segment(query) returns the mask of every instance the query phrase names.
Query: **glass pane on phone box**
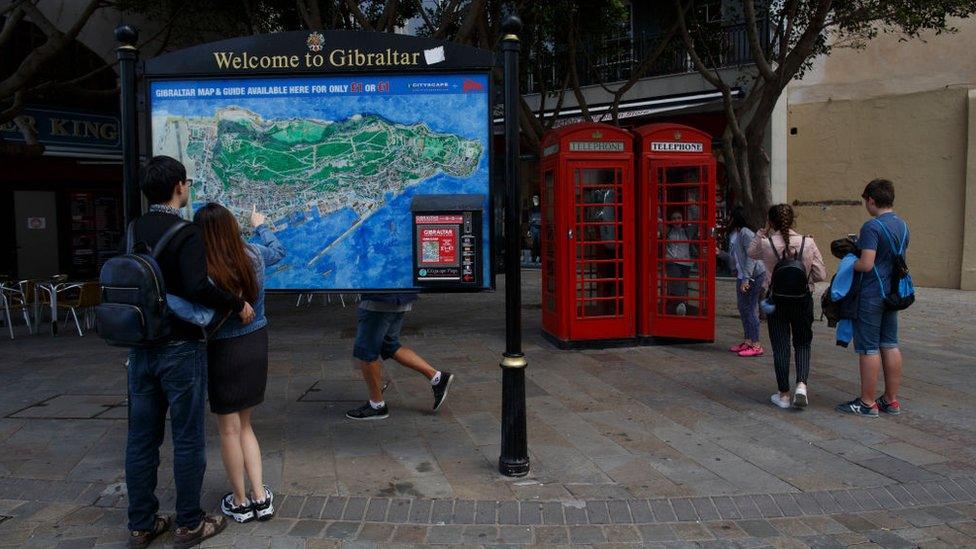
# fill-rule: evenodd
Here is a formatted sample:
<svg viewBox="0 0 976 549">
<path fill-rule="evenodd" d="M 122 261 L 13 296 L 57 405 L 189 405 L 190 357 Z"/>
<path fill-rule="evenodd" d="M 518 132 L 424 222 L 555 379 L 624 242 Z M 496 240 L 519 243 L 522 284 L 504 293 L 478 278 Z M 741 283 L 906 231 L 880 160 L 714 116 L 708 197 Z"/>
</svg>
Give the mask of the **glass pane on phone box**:
<svg viewBox="0 0 976 549">
<path fill-rule="evenodd" d="M 618 202 L 617 190 L 613 187 L 601 187 L 599 188 L 593 188 L 581 189 L 577 200 L 581 203 L 590 204 L 610 204 Z"/>
<path fill-rule="evenodd" d="M 616 300 L 602 300 L 600 301 L 585 301 L 583 304 L 584 316 L 588 317 L 605 316 L 616 316 Z"/>
<path fill-rule="evenodd" d="M 698 183 L 700 180 L 701 169 L 697 166 L 679 166 L 667 168 L 666 179 L 668 183 L 678 184 L 691 183 Z"/>
<path fill-rule="evenodd" d="M 609 168 L 586 168 L 581 170 L 581 182 L 585 185 L 599 185 L 614 184 L 616 180 L 616 175 L 617 169 Z"/>
<path fill-rule="evenodd" d="M 617 225 L 613 224 L 609 224 L 605 225 L 590 225 L 582 227 L 582 240 L 591 242 L 608 241 L 612 241 L 617 240 Z"/>
<path fill-rule="evenodd" d="M 591 207 L 578 208 L 578 212 L 582 209 L 582 221 L 593 222 L 609 222 L 616 221 L 616 208 L 609 206 L 589 206 Z"/>
<path fill-rule="evenodd" d="M 619 295 L 618 290 L 619 286 L 617 281 L 585 281 L 577 283 L 577 298 L 582 299 L 582 298 L 615 297 Z"/>
</svg>

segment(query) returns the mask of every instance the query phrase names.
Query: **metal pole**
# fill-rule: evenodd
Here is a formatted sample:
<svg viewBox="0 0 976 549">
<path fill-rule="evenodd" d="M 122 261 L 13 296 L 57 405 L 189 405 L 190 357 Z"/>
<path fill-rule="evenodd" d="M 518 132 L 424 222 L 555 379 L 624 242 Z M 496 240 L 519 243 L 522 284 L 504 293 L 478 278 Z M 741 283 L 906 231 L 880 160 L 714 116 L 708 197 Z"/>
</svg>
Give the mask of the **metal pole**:
<svg viewBox="0 0 976 549">
<path fill-rule="evenodd" d="M 119 62 L 120 96 L 120 132 L 122 149 L 123 185 L 123 212 L 125 226 L 141 214 L 141 202 L 138 180 L 139 162 L 136 76 L 136 66 L 138 59 L 137 45 L 139 32 L 135 27 L 123 24 L 115 29 L 115 38 L 121 44 L 117 49 L 117 58 Z"/>
<path fill-rule="evenodd" d="M 506 347 L 501 364 L 503 375 L 502 399 L 501 452 L 499 459 L 500 474 L 516 477 L 526 475 L 530 469 L 527 448 L 525 387 L 525 370 L 527 363 L 521 349 L 521 298 L 520 245 L 519 233 L 520 221 L 519 140 L 519 77 L 518 66 L 520 47 L 518 34 L 522 26 L 521 20 L 515 15 L 508 17 L 502 24 L 504 35 L 501 45 L 504 61 L 504 86 L 506 198 L 505 221 L 506 250 L 505 267 L 506 302 Z"/>
</svg>

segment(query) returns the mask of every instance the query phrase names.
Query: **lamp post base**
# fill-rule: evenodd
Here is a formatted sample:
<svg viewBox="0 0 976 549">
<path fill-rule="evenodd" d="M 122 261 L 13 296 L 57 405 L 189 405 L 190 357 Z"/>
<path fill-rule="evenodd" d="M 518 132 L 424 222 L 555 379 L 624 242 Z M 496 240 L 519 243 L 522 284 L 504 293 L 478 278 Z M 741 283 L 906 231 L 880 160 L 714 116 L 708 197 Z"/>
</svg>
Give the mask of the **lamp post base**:
<svg viewBox="0 0 976 549">
<path fill-rule="evenodd" d="M 499 471 L 502 475 L 510 477 L 522 477 L 527 475 L 529 471 L 529 462 L 528 458 L 522 459 L 513 459 L 499 458 L 499 463 L 498 465 Z"/>
</svg>

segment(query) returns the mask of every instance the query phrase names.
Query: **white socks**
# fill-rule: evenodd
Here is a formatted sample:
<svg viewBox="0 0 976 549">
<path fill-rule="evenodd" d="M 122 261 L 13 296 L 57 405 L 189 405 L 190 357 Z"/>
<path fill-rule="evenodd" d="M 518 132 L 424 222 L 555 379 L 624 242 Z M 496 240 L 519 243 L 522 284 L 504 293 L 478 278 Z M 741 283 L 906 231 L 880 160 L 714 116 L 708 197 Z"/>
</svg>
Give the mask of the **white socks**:
<svg viewBox="0 0 976 549">
<path fill-rule="evenodd" d="M 441 380 L 441 372 L 437 371 L 434 376 L 430 379 L 430 383 L 432 386 L 436 386 Z"/>
<path fill-rule="evenodd" d="M 385 401 L 373 402 L 375 401 L 370 400 L 369 403 L 372 408 L 377 410 L 382 409 L 385 405 Z"/>
</svg>

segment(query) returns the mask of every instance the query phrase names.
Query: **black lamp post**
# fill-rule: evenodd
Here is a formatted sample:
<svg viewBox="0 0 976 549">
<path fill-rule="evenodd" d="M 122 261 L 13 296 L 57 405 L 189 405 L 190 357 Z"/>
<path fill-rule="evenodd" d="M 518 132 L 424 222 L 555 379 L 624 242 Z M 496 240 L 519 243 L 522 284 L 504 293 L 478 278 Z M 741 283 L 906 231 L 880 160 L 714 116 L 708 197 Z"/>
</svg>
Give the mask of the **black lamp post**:
<svg viewBox="0 0 976 549">
<path fill-rule="evenodd" d="M 115 38 L 120 44 L 116 51 L 119 64 L 120 90 L 120 129 L 123 164 L 123 210 L 125 226 L 141 214 L 141 202 L 138 181 L 139 161 L 138 136 L 138 122 L 136 108 L 136 66 L 138 59 L 138 51 L 137 46 L 139 30 L 130 25 L 122 24 L 114 30 Z"/>
<path fill-rule="evenodd" d="M 501 454 L 499 458 L 499 472 L 507 476 L 525 476 L 529 470 L 527 447 L 525 390 L 525 370 L 527 362 L 521 350 L 521 288 L 519 228 L 520 224 L 519 136 L 519 76 L 518 67 L 520 44 L 517 34 L 522 28 L 522 21 L 515 15 L 509 17 L 501 24 L 504 34 L 501 44 L 504 63 L 504 105 L 506 192 L 505 221 L 506 250 L 505 269 L 506 299 L 506 347 L 501 364 L 503 374 L 501 438 Z"/>
</svg>

